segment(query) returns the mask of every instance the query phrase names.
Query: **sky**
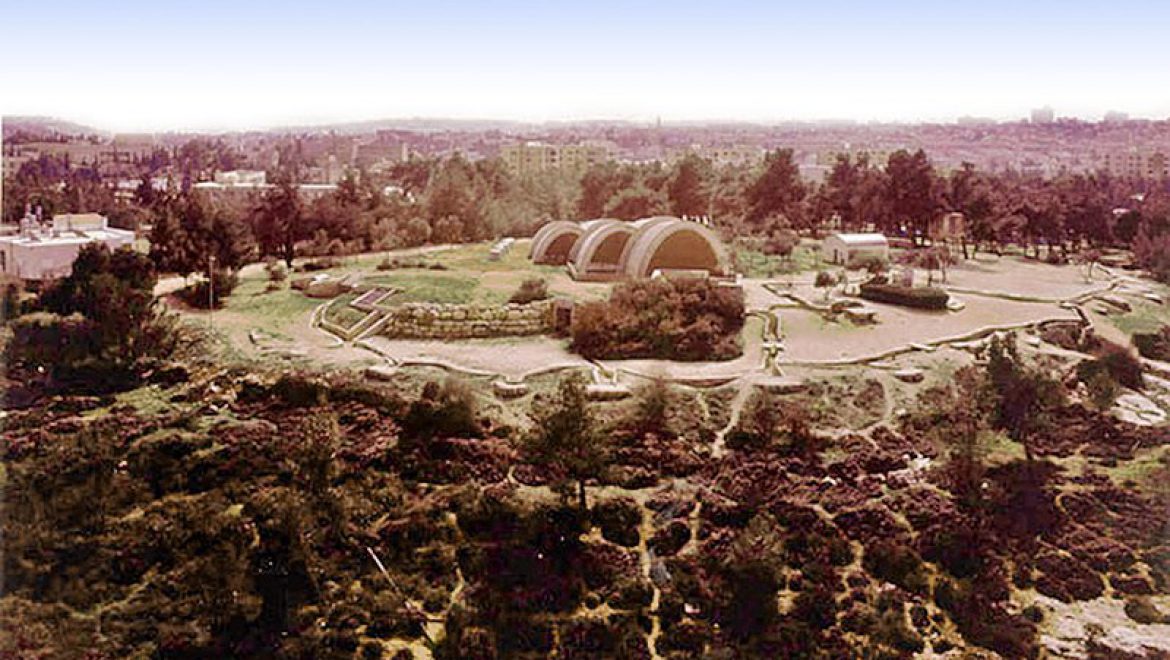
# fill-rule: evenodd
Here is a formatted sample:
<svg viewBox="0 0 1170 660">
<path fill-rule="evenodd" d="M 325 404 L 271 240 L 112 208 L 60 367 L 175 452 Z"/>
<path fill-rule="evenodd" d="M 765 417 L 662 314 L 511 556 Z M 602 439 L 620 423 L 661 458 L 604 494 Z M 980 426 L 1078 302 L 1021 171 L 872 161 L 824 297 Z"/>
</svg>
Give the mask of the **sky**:
<svg viewBox="0 0 1170 660">
<path fill-rule="evenodd" d="M 408 117 L 532 120 L 609 119 L 641 121 L 728 120 L 770 122 L 790 120 L 948 121 L 964 115 L 1018 120 L 1037 106 L 1052 106 L 1058 115 L 1096 119 L 1109 109 L 1149 118 L 1170 118 L 1170 3 L 1156 0 L 996 0 L 743 2 L 739 0 L 586 2 L 396 0 L 362 3 L 347 0 L 222 2 L 7 0 L 0 6 L 5 35 L 0 70 L 0 114 L 54 116 L 112 131 L 229 130 Z"/>
</svg>

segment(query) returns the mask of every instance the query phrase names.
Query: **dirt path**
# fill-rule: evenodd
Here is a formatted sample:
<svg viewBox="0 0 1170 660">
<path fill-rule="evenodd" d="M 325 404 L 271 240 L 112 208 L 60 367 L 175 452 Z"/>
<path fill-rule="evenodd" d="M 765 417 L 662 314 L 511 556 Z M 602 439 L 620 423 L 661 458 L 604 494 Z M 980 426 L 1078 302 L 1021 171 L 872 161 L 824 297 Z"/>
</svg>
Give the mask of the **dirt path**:
<svg viewBox="0 0 1170 660">
<path fill-rule="evenodd" d="M 726 435 L 737 427 L 743 410 L 754 389 L 754 383 L 747 379 L 741 379 L 737 387 L 737 391 L 730 405 L 730 413 L 727 425 L 717 433 L 715 440 L 712 446 L 712 458 L 721 459 L 726 453 Z"/>
</svg>

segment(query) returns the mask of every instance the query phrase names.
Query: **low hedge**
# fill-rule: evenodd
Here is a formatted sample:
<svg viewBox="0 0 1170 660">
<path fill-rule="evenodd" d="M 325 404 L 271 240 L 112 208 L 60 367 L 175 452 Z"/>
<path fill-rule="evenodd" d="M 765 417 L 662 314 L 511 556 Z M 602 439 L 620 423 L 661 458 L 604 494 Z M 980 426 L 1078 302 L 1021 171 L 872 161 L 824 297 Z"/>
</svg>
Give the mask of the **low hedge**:
<svg viewBox="0 0 1170 660">
<path fill-rule="evenodd" d="M 1148 359 L 1163 361 L 1170 361 L 1170 326 L 1163 326 L 1160 331 L 1149 333 L 1135 333 L 1132 338 L 1132 342 L 1140 355 Z"/>
<path fill-rule="evenodd" d="M 918 308 L 936 310 L 945 310 L 950 297 L 943 289 L 932 287 L 908 287 L 890 284 L 867 283 L 860 286 L 860 294 L 862 298 L 872 301 Z"/>
</svg>

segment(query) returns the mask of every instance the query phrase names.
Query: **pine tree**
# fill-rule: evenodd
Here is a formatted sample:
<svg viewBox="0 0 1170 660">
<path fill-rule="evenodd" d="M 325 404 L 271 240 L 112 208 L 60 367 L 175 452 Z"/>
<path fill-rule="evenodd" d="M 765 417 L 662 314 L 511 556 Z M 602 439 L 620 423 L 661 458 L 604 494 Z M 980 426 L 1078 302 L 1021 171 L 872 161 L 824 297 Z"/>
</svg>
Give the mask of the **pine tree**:
<svg viewBox="0 0 1170 660">
<path fill-rule="evenodd" d="M 578 506 L 582 514 L 587 510 L 586 483 L 588 479 L 601 477 L 607 469 L 609 456 L 607 439 L 598 431 L 597 424 L 588 407 L 585 384 L 579 377 L 574 376 L 561 380 L 556 396 L 544 406 L 538 408 L 535 430 L 526 441 L 524 449 L 529 462 L 551 469 L 565 481 L 576 481 Z"/>
</svg>

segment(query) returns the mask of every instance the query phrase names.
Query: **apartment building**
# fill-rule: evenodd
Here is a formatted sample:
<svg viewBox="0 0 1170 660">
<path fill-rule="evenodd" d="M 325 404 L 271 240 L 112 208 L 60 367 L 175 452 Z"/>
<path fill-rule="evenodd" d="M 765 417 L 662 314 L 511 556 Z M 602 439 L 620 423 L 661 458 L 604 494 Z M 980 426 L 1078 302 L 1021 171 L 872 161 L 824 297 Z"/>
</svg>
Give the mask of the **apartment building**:
<svg viewBox="0 0 1170 660">
<path fill-rule="evenodd" d="M 1165 153 L 1159 150 L 1147 150 L 1132 149 L 1123 151 L 1105 153 L 1100 162 L 1100 170 L 1117 177 L 1136 178 L 1159 180 L 1170 178 L 1170 162 Z"/>
<path fill-rule="evenodd" d="M 673 163 L 684 158 L 689 155 L 695 155 L 707 160 L 716 166 L 731 165 L 756 165 L 763 162 L 766 152 L 761 146 L 737 144 L 712 146 L 695 144 L 683 149 L 670 150 L 666 159 L 668 163 Z"/>
<path fill-rule="evenodd" d="M 529 174 L 551 170 L 583 171 L 592 165 L 605 162 L 611 158 L 611 147 L 603 142 L 587 142 L 571 145 L 556 145 L 531 141 L 507 145 L 502 148 L 501 156 L 507 166 L 514 172 L 521 174 Z"/>
</svg>

